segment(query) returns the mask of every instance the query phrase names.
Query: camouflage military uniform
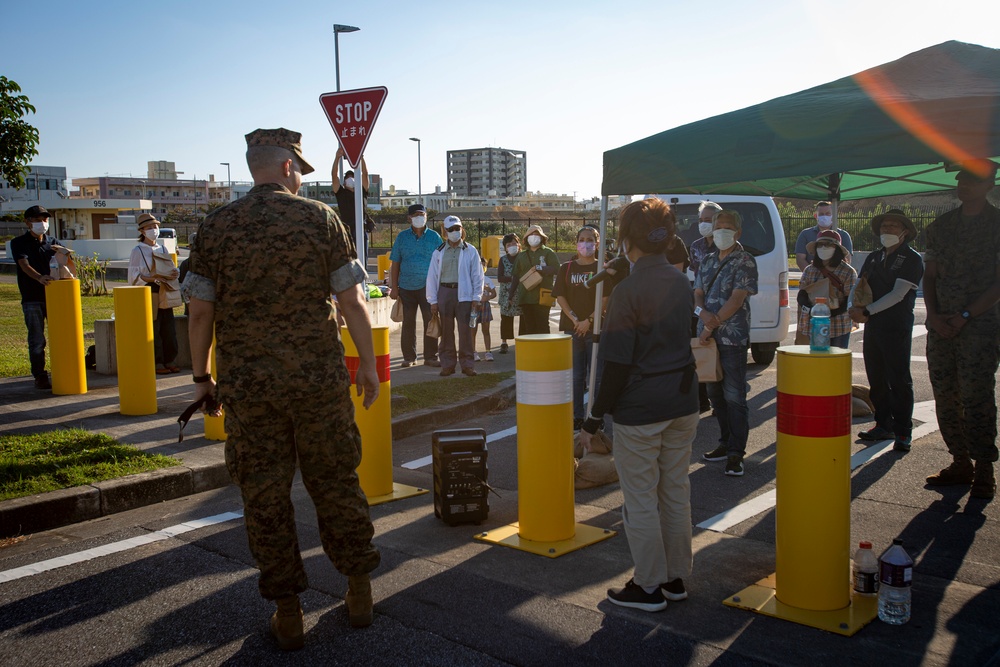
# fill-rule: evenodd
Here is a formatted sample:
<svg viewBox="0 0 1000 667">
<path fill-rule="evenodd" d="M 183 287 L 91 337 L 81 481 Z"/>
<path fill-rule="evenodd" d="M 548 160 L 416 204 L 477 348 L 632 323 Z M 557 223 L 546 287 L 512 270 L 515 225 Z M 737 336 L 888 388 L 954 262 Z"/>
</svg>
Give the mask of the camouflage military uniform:
<svg viewBox="0 0 1000 667">
<path fill-rule="evenodd" d="M 201 225 L 192 252 L 186 294 L 215 303 L 218 391 L 226 407 L 226 463 L 243 496 L 250 549 L 261 572 L 259 587 L 264 598 L 277 599 L 306 590 L 307 583 L 298 546 L 290 490 L 298 458 L 303 481 L 316 506 L 323 547 L 337 569 L 347 576 L 368 573 L 378 566 L 380 555 L 371 543 L 373 532 L 367 501 L 359 485 L 356 469 L 361 457 L 361 443 L 349 394 L 350 382 L 331 295 L 362 282 L 367 274 L 355 259 L 349 236 L 334 212 L 324 204 L 293 195 L 280 184 L 254 186 L 247 196 L 210 214 Z"/>
<path fill-rule="evenodd" d="M 998 460 L 997 437 L 997 410 L 995 396 L 996 373 L 1000 359 L 1000 313 L 995 305 L 991 310 L 969 320 L 956 337 L 946 340 L 933 331 L 928 331 L 927 350 L 929 373 L 935 399 L 938 422 L 946 444 L 953 455 L 991 462 Z M 960 313 L 995 281 L 996 268 L 1000 263 L 1000 210 L 988 204 L 976 218 L 963 218 L 960 208 L 939 216 L 927 229 L 927 249 L 925 261 L 937 263 L 936 295 L 940 313 Z"/>
</svg>

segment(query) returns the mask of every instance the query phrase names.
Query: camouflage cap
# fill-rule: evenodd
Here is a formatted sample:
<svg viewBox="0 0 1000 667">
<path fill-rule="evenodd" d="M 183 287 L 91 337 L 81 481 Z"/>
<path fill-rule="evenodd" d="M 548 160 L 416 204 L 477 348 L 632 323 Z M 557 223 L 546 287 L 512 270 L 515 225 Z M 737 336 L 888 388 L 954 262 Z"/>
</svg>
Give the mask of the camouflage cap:
<svg viewBox="0 0 1000 667">
<path fill-rule="evenodd" d="M 287 149 L 295 154 L 301 167 L 301 173 L 305 175 L 313 172 L 314 168 L 304 159 L 301 149 L 301 133 L 288 130 L 283 128 L 275 129 L 258 129 L 246 135 L 248 149 L 258 146 L 274 146 Z"/>
</svg>

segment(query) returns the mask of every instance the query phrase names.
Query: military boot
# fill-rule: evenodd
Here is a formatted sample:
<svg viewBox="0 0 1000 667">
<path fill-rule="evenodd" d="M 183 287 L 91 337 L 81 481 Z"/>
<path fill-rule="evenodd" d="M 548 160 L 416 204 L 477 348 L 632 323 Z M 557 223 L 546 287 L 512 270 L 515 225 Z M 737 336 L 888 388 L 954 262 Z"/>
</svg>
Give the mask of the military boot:
<svg viewBox="0 0 1000 667">
<path fill-rule="evenodd" d="M 369 574 L 349 576 L 349 587 L 346 596 L 346 603 L 348 608 L 350 624 L 352 628 L 362 628 L 371 625 L 373 621 L 373 601 Z"/>
<path fill-rule="evenodd" d="M 976 461 L 974 477 L 970 493 L 970 497 L 985 499 L 991 499 L 995 497 L 996 485 L 993 463 L 988 461 Z"/>
<path fill-rule="evenodd" d="M 293 595 L 276 600 L 277 608 L 270 621 L 270 629 L 278 644 L 281 649 L 288 651 L 301 649 L 304 643 L 303 614 L 297 595 Z"/>
<path fill-rule="evenodd" d="M 934 486 L 957 485 L 962 484 L 967 485 L 973 482 L 974 469 L 972 460 L 967 457 L 960 457 L 956 456 L 952 464 L 939 472 L 929 476 L 926 479 L 927 484 Z"/>
</svg>

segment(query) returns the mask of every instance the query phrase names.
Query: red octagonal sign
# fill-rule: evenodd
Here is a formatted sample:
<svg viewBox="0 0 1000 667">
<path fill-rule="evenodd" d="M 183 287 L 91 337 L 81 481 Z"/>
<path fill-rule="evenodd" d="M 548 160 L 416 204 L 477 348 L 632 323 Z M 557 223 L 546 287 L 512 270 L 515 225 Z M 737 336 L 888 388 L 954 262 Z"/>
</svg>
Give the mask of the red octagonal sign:
<svg viewBox="0 0 1000 667">
<path fill-rule="evenodd" d="M 387 95 L 387 87 L 374 87 L 322 94 L 319 99 L 328 119 L 349 162 L 354 168 L 358 167 L 374 125 Z"/>
</svg>

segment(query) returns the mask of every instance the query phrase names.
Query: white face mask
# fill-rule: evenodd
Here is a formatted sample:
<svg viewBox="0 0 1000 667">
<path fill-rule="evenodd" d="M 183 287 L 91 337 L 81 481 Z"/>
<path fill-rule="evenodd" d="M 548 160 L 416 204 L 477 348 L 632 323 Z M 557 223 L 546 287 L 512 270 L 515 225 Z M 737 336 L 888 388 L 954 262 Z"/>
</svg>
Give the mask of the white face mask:
<svg viewBox="0 0 1000 667">
<path fill-rule="evenodd" d="M 453 243 L 458 243 L 461 239 L 461 231 L 450 231 L 446 234 L 448 235 L 448 240 Z"/>
<path fill-rule="evenodd" d="M 31 232 L 37 236 L 40 236 L 46 234 L 49 228 L 49 224 L 48 221 L 44 221 L 40 222 L 31 222 Z"/>
<path fill-rule="evenodd" d="M 156 241 L 160 233 L 160 230 L 156 228 L 148 229 L 143 231 L 143 233 L 148 240 L 152 241 Z"/>
<path fill-rule="evenodd" d="M 506 248 L 507 255 L 512 257 L 518 254 L 519 250 L 519 247 L 515 245 L 511 245 Z"/>
<path fill-rule="evenodd" d="M 713 233 L 713 240 L 715 245 L 721 250 L 725 250 L 733 246 L 735 242 L 736 231 L 728 229 L 716 229 Z"/>
<path fill-rule="evenodd" d="M 818 215 L 817 218 L 818 225 L 822 227 L 830 227 L 833 223 L 833 219 L 832 215 Z"/>
<path fill-rule="evenodd" d="M 426 216 L 416 216 L 411 219 L 412 226 L 418 229 L 424 228 L 426 225 Z"/>
<path fill-rule="evenodd" d="M 534 234 L 526 238 L 529 245 L 533 248 L 538 247 L 541 243 L 541 237 Z"/>
<path fill-rule="evenodd" d="M 355 186 L 355 181 L 354 177 L 347 177 L 344 182 L 345 187 L 349 189 L 353 190 Z"/>
<path fill-rule="evenodd" d="M 902 241 L 899 236 L 892 234 L 880 234 L 880 241 L 884 248 L 888 248 L 898 244 Z"/>
<path fill-rule="evenodd" d="M 707 237 L 712 235 L 713 229 L 713 222 L 699 222 L 698 228 L 700 233 L 703 237 Z"/>
<path fill-rule="evenodd" d="M 828 246 L 821 246 L 816 248 L 816 253 L 819 258 L 824 261 L 830 260 L 834 256 L 835 252 L 835 248 Z"/>
</svg>

